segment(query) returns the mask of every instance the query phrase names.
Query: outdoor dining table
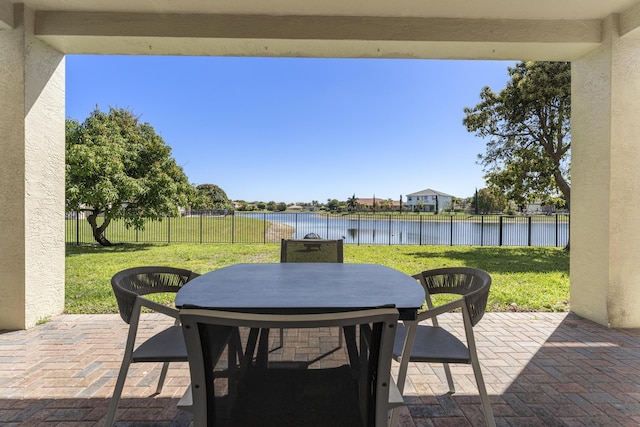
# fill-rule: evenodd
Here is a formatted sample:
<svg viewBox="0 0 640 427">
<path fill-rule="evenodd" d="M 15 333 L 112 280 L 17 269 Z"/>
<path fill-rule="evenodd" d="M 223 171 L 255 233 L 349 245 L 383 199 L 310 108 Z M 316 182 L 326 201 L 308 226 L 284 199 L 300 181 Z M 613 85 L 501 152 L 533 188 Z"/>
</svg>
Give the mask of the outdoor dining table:
<svg viewBox="0 0 640 427">
<path fill-rule="evenodd" d="M 258 263 L 254 264 L 238 264 L 218 269 L 202 275 L 185 284 L 177 294 L 175 303 L 178 308 L 198 308 L 246 313 L 279 314 L 301 314 L 324 313 L 390 307 L 398 309 L 399 320 L 414 320 L 424 301 L 424 291 L 421 286 L 413 277 L 397 270 L 377 264 L 322 263 Z M 359 362 L 355 328 L 344 328 L 345 338 L 350 364 L 355 367 Z M 259 343 L 257 363 L 267 359 L 268 345 L 263 333 Z M 255 340 L 257 331 L 253 331 Z"/>
<path fill-rule="evenodd" d="M 374 264 L 325 263 L 257 263 L 231 265 L 202 275 L 185 284 L 177 294 L 175 303 L 178 308 L 200 308 L 253 313 L 285 314 L 292 313 L 321 313 L 385 307 L 398 308 L 400 320 L 413 320 L 424 301 L 424 291 L 418 282 L 409 275 L 385 266 Z"/>
</svg>

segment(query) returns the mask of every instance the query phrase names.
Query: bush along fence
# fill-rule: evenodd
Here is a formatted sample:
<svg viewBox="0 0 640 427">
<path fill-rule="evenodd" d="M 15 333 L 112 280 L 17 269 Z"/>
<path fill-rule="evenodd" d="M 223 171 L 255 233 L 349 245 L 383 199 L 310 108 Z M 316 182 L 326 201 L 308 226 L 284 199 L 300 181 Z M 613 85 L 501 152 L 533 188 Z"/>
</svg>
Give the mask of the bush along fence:
<svg viewBox="0 0 640 427">
<path fill-rule="evenodd" d="M 568 214 L 524 216 L 480 215 L 417 215 L 412 213 L 402 214 L 363 214 L 335 215 L 322 213 L 286 212 L 234 213 L 215 211 L 201 211 L 185 216 L 164 218 L 146 221 L 144 229 L 138 230 L 127 228 L 122 220 L 112 220 L 104 235 L 113 243 L 129 243 L 133 242 L 150 243 L 158 242 L 177 243 L 279 243 L 281 238 L 303 238 L 306 234 L 314 233 L 326 239 L 342 239 L 347 244 L 482 246 L 548 246 L 565 247 L 569 241 L 569 226 L 570 218 Z M 79 245 L 94 242 L 90 226 L 80 214 L 68 213 L 66 224 L 66 243 Z"/>
</svg>

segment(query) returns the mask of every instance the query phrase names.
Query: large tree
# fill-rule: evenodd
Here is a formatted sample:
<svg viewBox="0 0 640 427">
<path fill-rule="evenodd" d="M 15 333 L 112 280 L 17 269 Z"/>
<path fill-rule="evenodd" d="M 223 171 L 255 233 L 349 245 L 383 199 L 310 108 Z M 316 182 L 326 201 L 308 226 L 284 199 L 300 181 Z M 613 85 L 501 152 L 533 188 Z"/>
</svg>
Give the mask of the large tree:
<svg viewBox="0 0 640 427">
<path fill-rule="evenodd" d="M 499 193 L 491 190 L 492 189 L 483 188 L 478 191 L 476 195 L 476 206 L 478 211 L 477 213 L 487 214 L 492 213 L 499 213 L 504 211 L 507 206 L 507 202 L 503 196 Z"/>
<path fill-rule="evenodd" d="M 570 204 L 570 148 L 571 144 L 570 113 L 571 106 L 570 85 L 571 71 L 569 62 L 520 62 L 508 70 L 510 80 L 502 91 L 496 93 L 486 86 L 480 93 L 481 102 L 474 107 L 464 109 L 466 115 L 463 122 L 469 132 L 488 139 L 485 155 L 479 155 L 479 159 L 484 168 L 486 181 L 489 186 L 500 191 L 520 206 L 534 200 L 548 201 L 561 195 L 568 209 Z"/>
<path fill-rule="evenodd" d="M 197 209 L 227 209 L 231 207 L 231 204 L 225 191 L 216 184 L 201 184 L 196 187 L 197 193 L 197 197 L 192 206 Z"/>
<path fill-rule="evenodd" d="M 146 218 L 161 218 L 168 215 L 178 215 L 178 206 L 185 206 L 194 191 L 182 169 L 171 156 L 171 149 L 148 123 L 141 123 L 133 113 L 125 109 L 110 108 L 108 112 L 102 112 L 97 107 L 83 123 L 69 118 L 66 122 L 66 210 L 71 211 L 88 211 L 87 219 L 91 226 L 95 240 L 102 245 L 112 245 L 104 233 L 112 219 L 122 218 L 127 226 L 142 229 Z"/>
</svg>

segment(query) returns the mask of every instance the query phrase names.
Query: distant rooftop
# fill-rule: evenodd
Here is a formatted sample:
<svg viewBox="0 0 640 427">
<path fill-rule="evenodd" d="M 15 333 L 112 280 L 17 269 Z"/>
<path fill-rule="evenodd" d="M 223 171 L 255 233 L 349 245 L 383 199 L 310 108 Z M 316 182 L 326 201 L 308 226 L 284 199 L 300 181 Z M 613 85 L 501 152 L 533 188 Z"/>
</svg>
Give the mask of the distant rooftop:
<svg viewBox="0 0 640 427">
<path fill-rule="evenodd" d="M 439 196 L 456 197 L 449 194 L 441 192 L 431 189 L 426 189 L 421 191 L 409 194 L 406 195 L 409 196 Z"/>
</svg>

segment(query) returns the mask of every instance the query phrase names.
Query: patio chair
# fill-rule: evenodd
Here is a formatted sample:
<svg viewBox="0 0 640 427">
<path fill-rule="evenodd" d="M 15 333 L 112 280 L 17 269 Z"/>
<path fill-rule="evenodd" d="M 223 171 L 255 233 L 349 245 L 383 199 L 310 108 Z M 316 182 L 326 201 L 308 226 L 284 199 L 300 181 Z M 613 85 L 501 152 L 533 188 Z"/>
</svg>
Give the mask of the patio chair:
<svg viewBox="0 0 640 427">
<path fill-rule="evenodd" d="M 281 262 L 322 262 L 343 263 L 343 239 L 334 240 L 326 239 L 282 239 L 281 246 Z"/>
<path fill-rule="evenodd" d="M 455 388 L 449 367 L 450 363 L 472 364 L 473 370 L 487 425 L 491 427 L 496 425 L 481 371 L 476 349 L 473 328 L 484 315 L 492 278 L 485 271 L 468 267 L 453 267 L 428 270 L 413 276 L 421 282 L 426 294 L 427 310 L 419 314 L 417 320 L 399 325 L 394 344 L 393 358 L 400 362 L 397 380 L 399 391 L 403 392 L 409 362 L 443 363 L 450 393 L 455 393 Z M 436 317 L 441 314 L 455 311 L 461 315 L 464 328 L 466 344 L 460 339 L 439 325 Z M 435 307 L 430 297 L 435 294 L 454 294 L 462 297 L 455 300 Z M 391 426 L 398 425 L 398 410 L 393 410 Z M 427 319 L 431 320 L 432 325 L 418 323 Z"/>
<path fill-rule="evenodd" d="M 281 244 L 281 262 L 286 263 L 296 262 L 300 263 L 309 262 L 322 262 L 343 263 L 343 240 L 339 239 L 335 240 L 308 238 L 302 239 L 282 239 Z M 284 333 L 283 329 L 280 329 L 280 347 L 283 347 Z M 343 346 L 342 333 L 339 333 L 339 342 L 338 349 Z"/>
<path fill-rule="evenodd" d="M 399 393 L 390 375 L 391 355 L 399 311 L 393 308 L 384 308 L 333 313 L 311 314 L 261 314 L 183 308 L 180 313 L 188 354 L 191 377 L 191 395 L 194 427 L 211 427 L 217 424 L 275 426 L 319 426 L 334 425 L 387 426 L 389 409 L 403 403 L 389 398 Z M 360 357 L 356 366 L 346 365 L 309 369 L 306 364 L 295 361 L 288 363 L 276 362 L 263 367 L 257 362 L 253 364 L 253 350 L 244 356 L 239 375 L 230 376 L 237 379 L 237 385 L 228 387 L 236 393 L 215 394 L 213 370 L 223 350 L 220 344 L 229 339 L 233 330 L 239 328 L 265 329 L 276 328 L 304 328 L 356 326 L 360 324 L 361 334 Z"/>
<path fill-rule="evenodd" d="M 117 301 L 120 315 L 129 326 L 129 330 L 122 363 L 108 410 L 105 425 L 112 426 L 125 382 L 130 364 L 141 362 L 164 362 L 156 390 L 156 394 L 161 392 L 170 362 L 187 361 L 187 353 L 177 310 L 150 300 L 142 296 L 155 293 L 176 292 L 186 283 L 199 275 L 191 271 L 177 268 L 148 266 L 132 268 L 121 271 L 114 275 L 111 280 L 112 287 Z M 148 308 L 176 319 L 174 325 L 160 332 L 136 346 L 136 336 L 142 307 Z"/>
</svg>

